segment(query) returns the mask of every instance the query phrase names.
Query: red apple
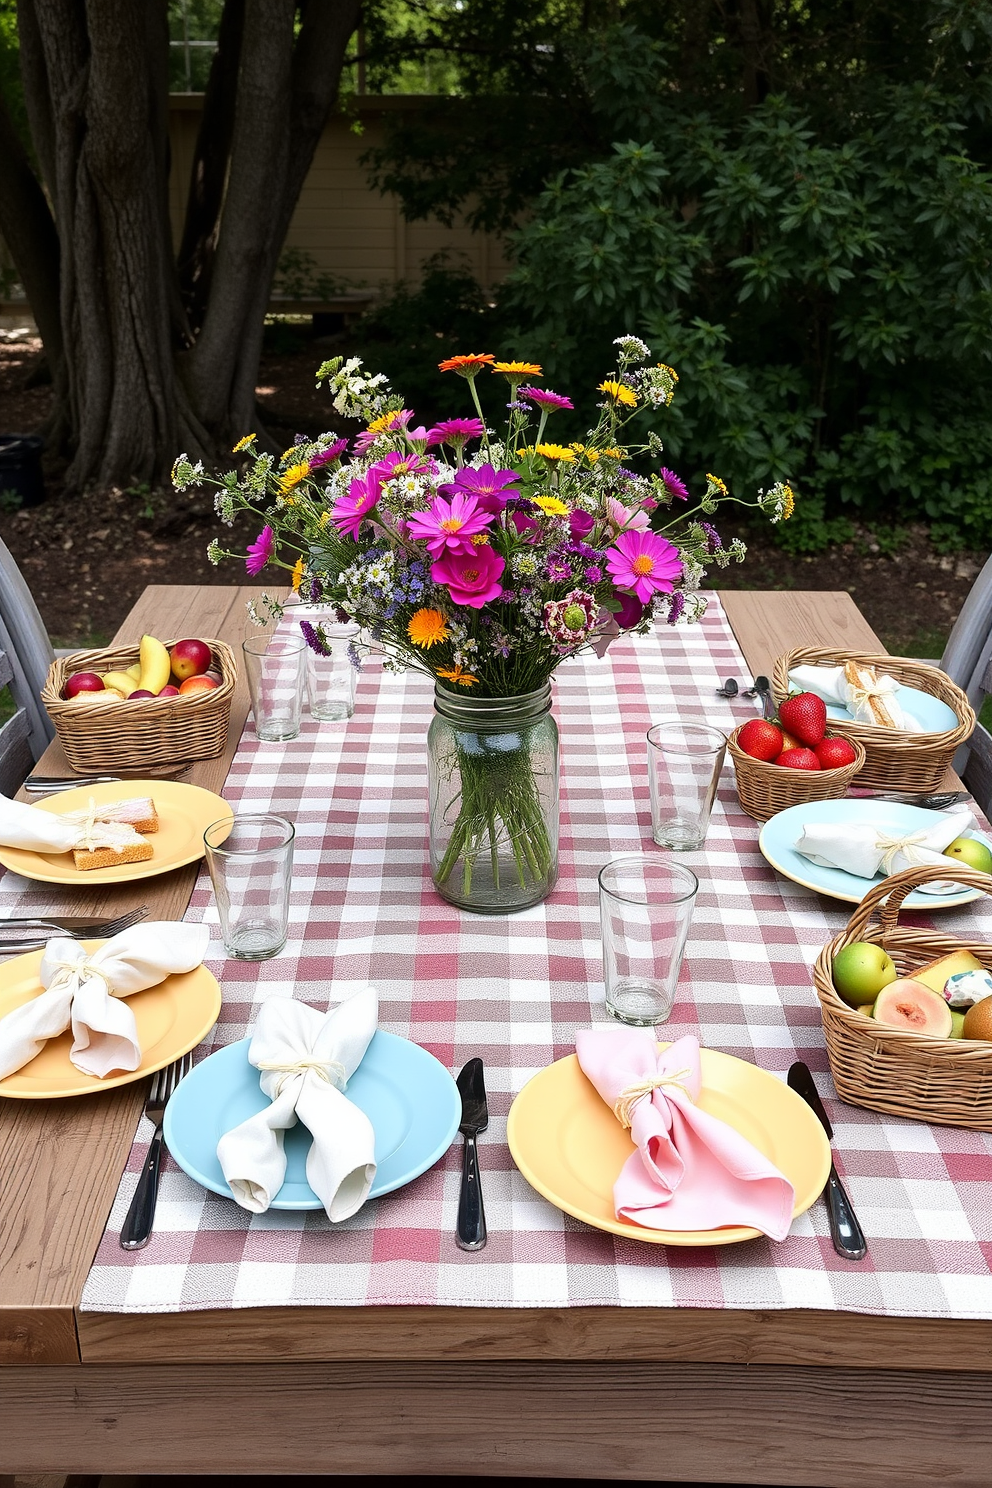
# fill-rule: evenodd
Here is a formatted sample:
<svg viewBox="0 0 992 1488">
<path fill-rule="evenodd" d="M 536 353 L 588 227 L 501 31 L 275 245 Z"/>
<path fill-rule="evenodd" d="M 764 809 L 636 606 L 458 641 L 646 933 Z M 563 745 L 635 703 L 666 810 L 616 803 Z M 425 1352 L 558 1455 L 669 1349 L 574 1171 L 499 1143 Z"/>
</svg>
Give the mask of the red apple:
<svg viewBox="0 0 992 1488">
<path fill-rule="evenodd" d="M 157 695 L 147 689 L 137 689 L 129 693 L 128 700 L 152 698 Z"/>
<path fill-rule="evenodd" d="M 211 650 L 203 641 L 195 639 L 187 639 L 176 642 L 169 653 L 173 673 L 180 683 L 192 677 L 205 673 L 211 665 L 213 660 Z"/>
<path fill-rule="evenodd" d="M 66 699 L 72 699 L 82 692 L 101 692 L 105 690 L 105 685 L 102 678 L 93 672 L 80 672 L 70 676 L 65 684 L 64 695 Z"/>
<path fill-rule="evenodd" d="M 173 685 L 170 684 L 162 688 L 158 696 L 163 697 L 174 697 L 179 695 L 180 689 Z"/>
<path fill-rule="evenodd" d="M 194 675 L 183 681 L 179 689 L 179 695 L 188 695 L 196 692 L 212 690 L 218 686 L 217 682 L 205 675 Z"/>
</svg>

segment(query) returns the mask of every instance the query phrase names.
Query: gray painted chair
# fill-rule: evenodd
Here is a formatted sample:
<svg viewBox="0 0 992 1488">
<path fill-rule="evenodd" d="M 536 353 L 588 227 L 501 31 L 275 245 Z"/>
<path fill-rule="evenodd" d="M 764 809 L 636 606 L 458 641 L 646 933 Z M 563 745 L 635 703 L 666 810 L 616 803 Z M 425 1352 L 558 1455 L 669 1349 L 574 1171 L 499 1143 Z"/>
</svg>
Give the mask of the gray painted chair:
<svg viewBox="0 0 992 1488">
<path fill-rule="evenodd" d="M 948 640 L 940 666 L 967 695 L 976 713 L 980 712 L 986 697 L 992 690 L 992 557 L 989 558 L 975 581 Z M 955 755 L 954 765 L 986 815 L 992 810 L 992 736 L 980 723 L 971 738 Z"/>
<path fill-rule="evenodd" d="M 0 647 L 6 654 L 12 674 L 8 681 L 18 712 L 23 712 L 27 726 L 29 747 L 34 760 L 38 759 L 54 736 L 54 729 L 40 701 L 40 693 L 54 655 L 49 637 L 29 589 L 9 549 L 0 539 Z"/>
<path fill-rule="evenodd" d="M 0 686 L 8 686 L 15 701 L 15 712 L 0 728 L 0 791 L 9 796 L 19 788 L 35 763 L 35 756 L 31 747 L 28 711 L 20 701 L 26 691 L 26 681 L 11 650 L 6 630 L 0 621 Z"/>
</svg>

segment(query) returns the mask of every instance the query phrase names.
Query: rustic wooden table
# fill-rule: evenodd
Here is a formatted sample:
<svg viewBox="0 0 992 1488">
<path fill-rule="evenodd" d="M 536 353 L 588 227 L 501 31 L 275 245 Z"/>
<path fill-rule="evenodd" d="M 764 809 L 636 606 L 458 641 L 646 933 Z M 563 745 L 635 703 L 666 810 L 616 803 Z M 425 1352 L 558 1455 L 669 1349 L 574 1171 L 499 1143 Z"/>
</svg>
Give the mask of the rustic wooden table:
<svg viewBox="0 0 992 1488">
<path fill-rule="evenodd" d="M 833 1312 L 623 1308 L 271 1308 L 129 1316 L 81 1313 L 77 1303 L 128 1156 L 145 1091 L 132 1085 L 97 1097 L 57 1102 L 0 1101 L 0 1365 L 0 1473 L 57 1471 L 119 1473 L 462 1474 L 807 1485 L 899 1485 L 945 1483 L 971 1488 L 992 1483 L 992 1325 L 980 1322 L 887 1318 Z M 846 593 L 724 592 L 722 601 L 752 673 L 771 673 L 774 655 L 798 643 L 883 649 Z M 245 589 L 200 586 L 148 588 L 117 636 L 124 642 L 148 633 L 214 636 L 239 644 L 245 633 Z M 74 895 L 73 909 L 116 912 L 145 901 L 153 918 L 181 918 L 196 880 L 195 866 L 128 888 Z M 192 781 L 220 791 L 248 708 L 243 690 L 235 700 L 226 756 L 194 767 Z M 53 745 L 44 765 L 62 771 L 66 761 Z"/>
</svg>

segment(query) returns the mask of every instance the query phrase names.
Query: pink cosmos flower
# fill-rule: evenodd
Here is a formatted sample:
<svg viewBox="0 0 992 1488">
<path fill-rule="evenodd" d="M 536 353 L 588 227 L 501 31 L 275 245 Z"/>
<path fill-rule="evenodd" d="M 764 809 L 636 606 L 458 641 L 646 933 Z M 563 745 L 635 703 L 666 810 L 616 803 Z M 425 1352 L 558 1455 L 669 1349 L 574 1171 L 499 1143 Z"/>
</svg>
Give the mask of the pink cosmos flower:
<svg viewBox="0 0 992 1488">
<path fill-rule="evenodd" d="M 249 576 L 255 577 L 262 571 L 271 558 L 275 544 L 275 536 L 273 528 L 267 524 L 263 528 L 255 542 L 249 545 L 245 562 L 246 570 Z"/>
<path fill-rule="evenodd" d="M 453 482 L 439 488 L 442 494 L 450 495 L 457 491 L 473 495 L 478 502 L 481 509 L 498 516 L 510 498 L 519 494 L 518 487 L 520 478 L 516 471 L 509 469 L 495 470 L 491 464 L 485 464 L 476 468 L 464 468 L 457 473 Z"/>
<path fill-rule="evenodd" d="M 640 508 L 628 507 L 615 498 L 610 497 L 605 500 L 605 508 L 608 519 L 617 532 L 625 531 L 648 531 L 650 524 L 650 519 L 648 513 Z"/>
<path fill-rule="evenodd" d="M 667 493 L 672 499 L 687 500 L 689 495 L 687 487 L 677 474 L 666 467 L 662 467 L 660 471 L 660 477 Z"/>
<path fill-rule="evenodd" d="M 337 500 L 331 514 L 332 522 L 342 534 L 349 533 L 357 542 L 362 523 L 377 503 L 381 494 L 381 483 L 373 477 L 371 469 L 365 475 L 352 480 L 346 493 Z"/>
<path fill-rule="evenodd" d="M 483 422 L 478 418 L 456 418 L 440 422 L 428 431 L 428 446 L 446 443 L 457 449 L 463 446 L 470 438 L 481 437 L 484 432 Z"/>
<path fill-rule="evenodd" d="M 414 540 L 425 539 L 430 552 L 436 557 L 445 552 L 475 552 L 472 537 L 486 530 L 493 519 L 490 514 L 481 509 L 476 498 L 455 489 L 450 501 L 441 496 L 435 497 L 427 511 L 414 512 L 406 520 L 407 533 Z"/>
<path fill-rule="evenodd" d="M 391 452 L 368 468 L 368 476 L 376 481 L 380 493 L 383 485 L 390 480 L 404 476 L 411 473 L 420 474 L 427 472 L 428 466 L 415 454 L 404 455 L 397 452 Z"/>
<path fill-rule="evenodd" d="M 447 587 L 454 603 L 480 609 L 487 603 L 501 596 L 502 590 L 500 579 L 506 563 L 488 544 L 483 544 L 468 553 L 446 553 L 432 564 L 431 577 L 433 582 Z"/>
<path fill-rule="evenodd" d="M 649 531 L 629 530 L 620 534 L 613 546 L 606 552 L 607 567 L 614 584 L 618 589 L 632 591 L 643 604 L 648 604 L 655 592 L 671 593 L 675 582 L 682 575 L 682 564 L 676 547 L 666 539 Z"/>
<path fill-rule="evenodd" d="M 366 451 L 380 434 L 405 429 L 414 415 L 412 410 L 402 409 L 384 417 L 378 430 L 367 429 L 359 433 L 355 439 L 355 454 L 359 455 Z"/>
<path fill-rule="evenodd" d="M 548 412 L 563 410 L 571 410 L 575 407 L 569 398 L 558 394 L 549 389 L 544 389 L 527 386 L 519 389 L 517 396 L 519 400 L 526 400 L 530 403 Z"/>
<path fill-rule="evenodd" d="M 590 534 L 595 524 L 594 519 L 590 514 L 576 507 L 570 514 L 569 521 L 571 535 L 573 539 L 582 540 Z"/>
<path fill-rule="evenodd" d="M 347 438 L 341 438 L 336 441 L 311 457 L 309 463 L 310 471 L 326 466 L 336 460 L 347 450 L 348 444 Z"/>
</svg>

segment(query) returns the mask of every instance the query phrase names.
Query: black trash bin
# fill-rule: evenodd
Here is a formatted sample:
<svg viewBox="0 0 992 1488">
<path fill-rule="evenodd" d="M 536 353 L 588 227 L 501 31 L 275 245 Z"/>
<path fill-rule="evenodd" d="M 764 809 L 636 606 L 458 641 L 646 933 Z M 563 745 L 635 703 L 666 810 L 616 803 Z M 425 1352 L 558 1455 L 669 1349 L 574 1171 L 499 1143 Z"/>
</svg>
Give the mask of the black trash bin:
<svg viewBox="0 0 992 1488">
<path fill-rule="evenodd" d="M 0 434 L 0 510 L 18 504 L 21 508 L 36 507 L 45 500 L 46 495 L 41 464 L 43 441 L 38 435 Z M 13 500 L 15 496 L 20 498 L 19 504 Z"/>
</svg>

